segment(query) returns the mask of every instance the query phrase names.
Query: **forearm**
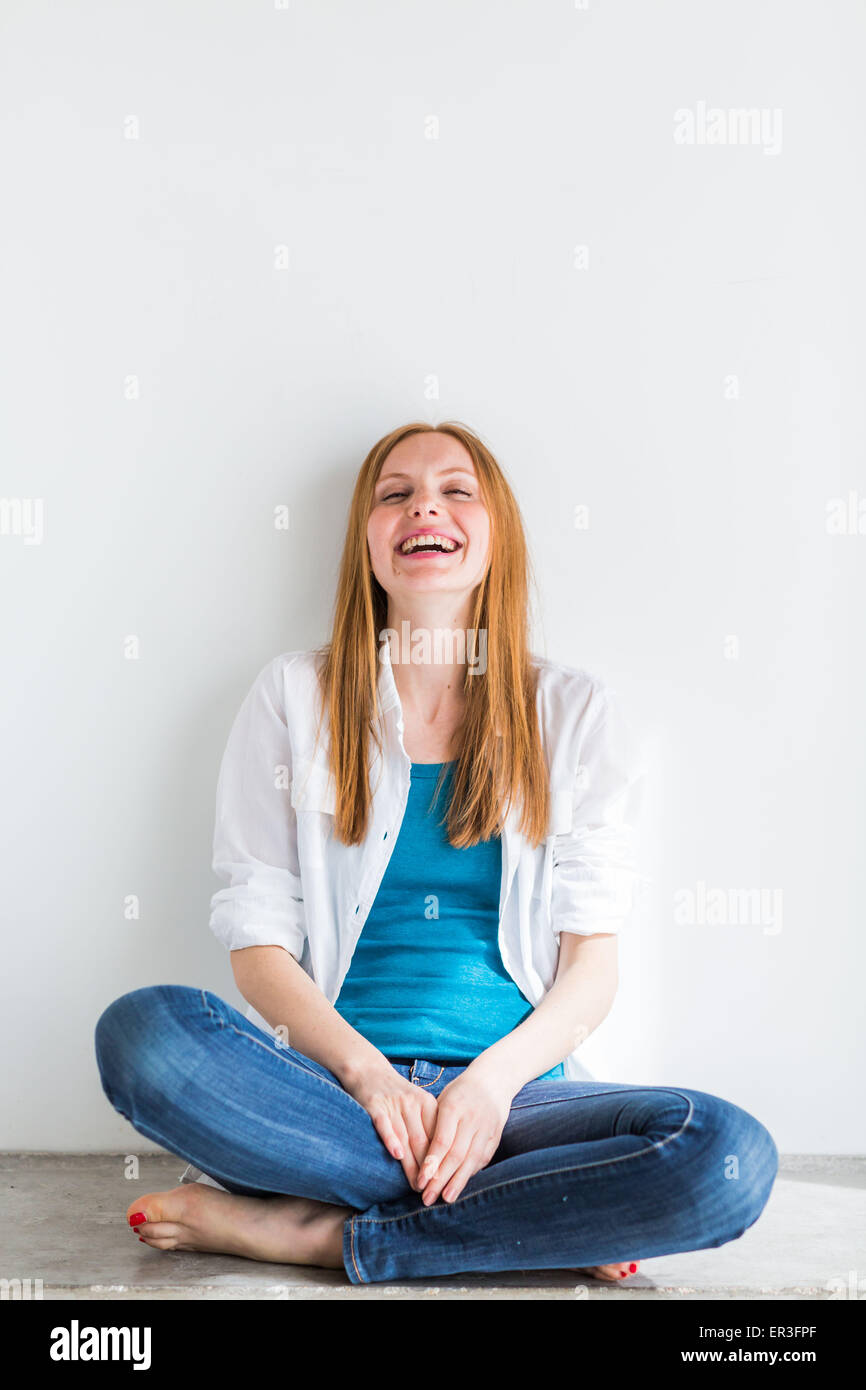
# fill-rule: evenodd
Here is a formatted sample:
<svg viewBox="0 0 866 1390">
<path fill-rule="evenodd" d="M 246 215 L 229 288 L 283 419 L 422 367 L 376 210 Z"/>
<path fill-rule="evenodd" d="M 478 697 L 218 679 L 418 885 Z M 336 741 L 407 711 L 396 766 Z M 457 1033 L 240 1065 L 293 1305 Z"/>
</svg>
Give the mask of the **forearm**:
<svg viewBox="0 0 866 1390">
<path fill-rule="evenodd" d="M 524 1085 L 563 1061 L 606 1017 L 614 1001 L 618 983 L 615 941 L 609 935 L 576 939 L 563 934 L 560 961 L 554 983 L 535 1009 L 518 1027 L 480 1054 L 472 1066 L 487 1074 L 499 1085 L 511 1090 L 513 1096 Z"/>
<path fill-rule="evenodd" d="M 315 983 L 288 952 L 279 946 L 255 946 L 231 952 L 231 962 L 236 982 L 241 994 L 284 1039 L 288 1045 L 325 1066 L 337 1076 L 343 1086 L 350 1091 L 362 1075 L 390 1065 L 379 1050 L 342 1018 Z"/>
</svg>

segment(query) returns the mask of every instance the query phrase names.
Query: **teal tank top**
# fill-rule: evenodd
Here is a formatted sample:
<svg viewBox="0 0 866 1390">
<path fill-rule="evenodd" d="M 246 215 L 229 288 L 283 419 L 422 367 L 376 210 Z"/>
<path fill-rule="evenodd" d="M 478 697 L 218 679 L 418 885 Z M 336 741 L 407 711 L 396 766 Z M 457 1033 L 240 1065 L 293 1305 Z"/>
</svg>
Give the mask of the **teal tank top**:
<svg viewBox="0 0 866 1390">
<path fill-rule="evenodd" d="M 384 875 L 358 941 L 335 1006 L 339 1014 L 393 1062 L 422 1058 L 452 1065 L 464 1065 L 516 1027 L 533 1009 L 504 967 L 498 945 L 499 905 L 501 878 L 501 840 L 499 836 L 462 850 L 449 845 L 444 823 L 455 765 L 450 763 L 413 764 L 406 811 Z M 544 1074 L 544 1079 L 564 1075 L 562 1062 Z M 436 802 L 431 801 L 443 766 L 446 774 Z"/>
</svg>

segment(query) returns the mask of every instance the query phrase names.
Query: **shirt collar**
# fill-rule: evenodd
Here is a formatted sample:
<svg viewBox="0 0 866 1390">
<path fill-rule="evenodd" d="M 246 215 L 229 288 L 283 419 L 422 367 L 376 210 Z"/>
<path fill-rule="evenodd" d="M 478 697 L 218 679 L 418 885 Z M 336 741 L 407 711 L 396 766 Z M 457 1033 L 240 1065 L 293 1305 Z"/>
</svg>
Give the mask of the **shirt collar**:
<svg viewBox="0 0 866 1390">
<path fill-rule="evenodd" d="M 398 711 L 398 722 L 402 727 L 402 709 L 394 677 L 390 654 L 390 645 L 387 636 L 381 638 L 378 645 L 379 657 L 379 669 L 377 679 L 377 687 L 380 712 L 383 716 L 395 706 Z"/>
</svg>

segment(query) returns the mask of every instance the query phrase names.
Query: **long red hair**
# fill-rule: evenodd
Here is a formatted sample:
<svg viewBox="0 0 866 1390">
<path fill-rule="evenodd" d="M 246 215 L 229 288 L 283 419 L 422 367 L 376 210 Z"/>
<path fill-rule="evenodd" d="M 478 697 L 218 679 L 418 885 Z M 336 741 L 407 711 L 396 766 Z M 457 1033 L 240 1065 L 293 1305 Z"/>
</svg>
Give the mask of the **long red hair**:
<svg viewBox="0 0 866 1390">
<path fill-rule="evenodd" d="M 513 492 L 493 454 L 473 431 L 459 422 L 414 422 L 393 430 L 373 446 L 360 469 L 353 492 L 338 579 L 331 639 L 319 649 L 322 714 L 329 714 L 330 764 L 336 787 L 335 835 L 345 844 L 360 844 L 366 834 L 372 796 L 369 781 L 369 737 L 381 751 L 378 699 L 379 645 L 387 626 L 387 595 L 371 570 L 367 528 L 379 474 L 392 448 L 411 435 L 435 430 L 459 441 L 471 456 L 490 518 L 490 557 L 486 572 L 476 589 L 467 650 L 478 654 L 481 632 L 486 631 L 486 670 L 479 676 L 464 668 L 465 715 L 458 736 L 459 745 L 447 818 L 448 841 L 456 848 L 468 847 L 499 834 L 511 803 L 522 804 L 520 831 L 536 846 L 546 836 L 551 795 L 536 711 L 537 674 L 528 649 L 528 584 L 530 561 L 521 515 Z"/>
</svg>

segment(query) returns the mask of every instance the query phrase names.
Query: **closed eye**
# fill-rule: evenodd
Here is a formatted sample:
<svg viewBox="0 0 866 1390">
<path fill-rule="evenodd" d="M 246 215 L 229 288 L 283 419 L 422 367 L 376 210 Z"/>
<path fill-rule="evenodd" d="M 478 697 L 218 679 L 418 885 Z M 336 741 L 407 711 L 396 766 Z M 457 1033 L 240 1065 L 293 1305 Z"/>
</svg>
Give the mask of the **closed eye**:
<svg viewBox="0 0 866 1390">
<path fill-rule="evenodd" d="M 384 496 L 382 500 L 385 501 L 389 500 L 394 497 L 403 497 L 408 494 L 404 491 L 402 492 L 393 492 Z M 467 490 L 459 488 L 453 488 L 445 490 L 452 493 L 461 493 L 469 498 L 470 494 Z"/>
</svg>

